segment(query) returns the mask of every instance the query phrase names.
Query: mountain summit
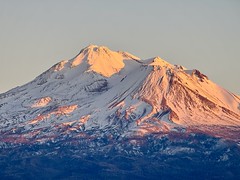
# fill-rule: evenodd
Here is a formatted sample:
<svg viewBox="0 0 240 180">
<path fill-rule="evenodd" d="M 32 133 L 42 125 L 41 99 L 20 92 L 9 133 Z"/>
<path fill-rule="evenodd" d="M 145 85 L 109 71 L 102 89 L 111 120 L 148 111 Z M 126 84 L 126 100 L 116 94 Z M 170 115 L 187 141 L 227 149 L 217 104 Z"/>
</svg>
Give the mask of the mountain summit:
<svg viewBox="0 0 240 180">
<path fill-rule="evenodd" d="M 124 52 L 119 52 L 121 51 L 115 52 L 110 50 L 106 47 L 102 46 L 90 45 L 83 49 L 82 49 L 78 55 L 72 59 L 68 61 L 63 61 L 59 63 L 54 66 L 54 70 L 57 71 L 61 70 L 65 67 L 76 68 L 80 71 L 92 71 L 102 75 L 102 76 L 109 77 L 116 73 L 118 73 L 125 65 L 123 61 L 126 60 L 140 60 L 140 59 L 128 53 Z"/>
<path fill-rule="evenodd" d="M 118 73 L 125 65 L 123 61 L 128 59 L 131 60 L 135 59 L 139 60 L 139 58 L 137 58 L 129 54 L 122 52 L 115 52 L 110 50 L 106 47 L 102 46 L 99 47 L 95 45 L 91 45 L 81 50 L 81 51 L 71 62 L 70 61 L 71 67 L 84 66 L 84 64 L 88 66 L 88 71 L 93 71 L 102 75 L 106 77 L 109 77 L 116 73 Z"/>
<path fill-rule="evenodd" d="M 239 140 L 236 134 L 239 130 L 240 124 L 240 98 L 214 83 L 205 75 L 196 69 L 192 70 L 188 70 L 178 65 L 173 65 L 158 57 L 142 60 L 137 57 L 126 52 L 114 51 L 102 46 L 90 45 L 80 51 L 78 55 L 72 59 L 60 62 L 30 82 L 0 95 L 0 131 L 1 135 L 0 140 L 3 142 L 33 142 L 43 142 L 68 136 L 74 137 L 87 136 L 87 132 L 94 130 L 99 133 L 105 133 L 109 135 L 117 134 L 121 137 L 142 136 L 154 133 L 176 131 L 187 131 L 192 132 L 199 131 L 219 137 Z"/>
</svg>

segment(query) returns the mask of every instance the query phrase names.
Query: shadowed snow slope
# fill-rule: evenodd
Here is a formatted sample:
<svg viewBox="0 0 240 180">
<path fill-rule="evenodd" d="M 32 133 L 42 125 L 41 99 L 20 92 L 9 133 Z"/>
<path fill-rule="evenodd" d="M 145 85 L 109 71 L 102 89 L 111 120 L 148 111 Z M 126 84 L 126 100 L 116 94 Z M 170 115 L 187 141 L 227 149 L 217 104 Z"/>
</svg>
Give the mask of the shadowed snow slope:
<svg viewBox="0 0 240 180">
<path fill-rule="evenodd" d="M 201 130 L 203 132 L 227 138 L 233 138 L 240 137 L 228 133 L 222 128 L 222 134 L 217 127 L 233 127 L 235 130 L 240 128 L 240 98 L 217 85 L 208 79 L 208 77 L 197 70 L 187 70 L 181 66 L 172 65 L 159 57 L 142 60 L 126 52 L 114 52 L 105 47 L 91 45 L 81 50 L 77 56 L 70 60 L 60 62 L 39 76 L 31 82 L 25 85 L 18 87 L 0 95 L 0 131 L 1 135 L 0 140 L 7 142 L 41 142 L 56 138 L 67 136 L 71 136 L 76 137 L 83 136 L 86 131 L 95 129 L 117 133 L 121 136 L 143 135 L 153 133 L 175 131 L 181 129 Z"/>
</svg>

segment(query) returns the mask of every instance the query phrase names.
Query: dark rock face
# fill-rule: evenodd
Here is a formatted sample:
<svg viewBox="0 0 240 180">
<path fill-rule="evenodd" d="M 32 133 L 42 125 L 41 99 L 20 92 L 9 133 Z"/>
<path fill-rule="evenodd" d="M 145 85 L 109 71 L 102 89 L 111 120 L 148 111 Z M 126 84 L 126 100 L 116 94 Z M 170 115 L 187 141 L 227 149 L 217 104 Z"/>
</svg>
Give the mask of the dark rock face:
<svg viewBox="0 0 240 180">
<path fill-rule="evenodd" d="M 100 79 L 98 80 L 93 82 L 85 87 L 85 90 L 88 92 L 102 92 L 107 90 L 108 88 L 108 83 L 106 79 Z"/>
</svg>

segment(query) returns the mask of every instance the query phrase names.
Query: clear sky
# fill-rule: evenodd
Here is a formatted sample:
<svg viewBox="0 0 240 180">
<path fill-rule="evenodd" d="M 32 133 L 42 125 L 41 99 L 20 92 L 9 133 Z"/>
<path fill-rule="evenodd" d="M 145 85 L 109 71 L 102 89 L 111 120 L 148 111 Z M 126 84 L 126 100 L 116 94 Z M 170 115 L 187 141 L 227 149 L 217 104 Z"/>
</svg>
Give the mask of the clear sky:
<svg viewBox="0 0 240 180">
<path fill-rule="evenodd" d="M 0 92 L 4 92 L 12 88 L 30 81 L 59 61 L 69 59 L 73 57 L 84 47 L 90 44 L 103 45 L 108 47 L 113 50 L 120 50 L 127 51 L 143 59 L 158 56 L 173 64 L 179 64 L 184 66 L 189 69 L 197 68 L 212 80 L 227 89 L 237 94 L 240 94 L 240 0 L 120 0 L 0 0 Z"/>
</svg>

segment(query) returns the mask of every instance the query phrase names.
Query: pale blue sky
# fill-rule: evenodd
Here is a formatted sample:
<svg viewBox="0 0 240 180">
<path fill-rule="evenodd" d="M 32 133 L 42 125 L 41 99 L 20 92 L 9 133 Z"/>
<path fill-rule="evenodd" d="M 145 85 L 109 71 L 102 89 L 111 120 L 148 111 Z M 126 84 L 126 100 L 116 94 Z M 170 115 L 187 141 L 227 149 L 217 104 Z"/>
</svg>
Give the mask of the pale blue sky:
<svg viewBox="0 0 240 180">
<path fill-rule="evenodd" d="M 0 0 L 0 92 L 4 92 L 16 86 L 28 82 L 57 62 L 69 59 L 73 57 L 84 47 L 90 44 L 104 45 L 113 50 L 122 50 L 127 51 L 141 58 L 149 58 L 155 56 L 159 56 L 173 64 L 179 64 L 191 69 L 196 68 L 205 74 L 212 80 L 227 89 L 240 95 L 240 0 L 127 0 L 32 0 Z"/>
</svg>

